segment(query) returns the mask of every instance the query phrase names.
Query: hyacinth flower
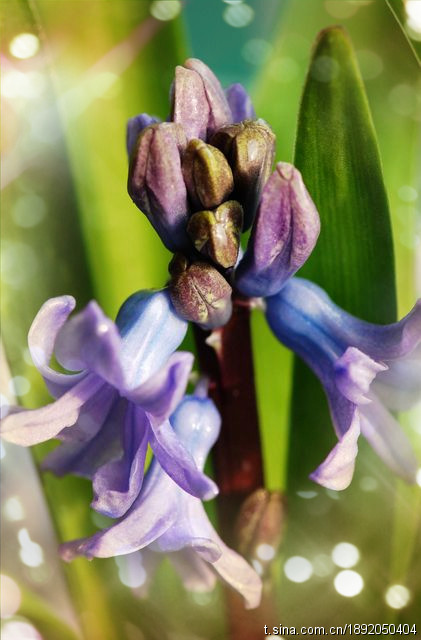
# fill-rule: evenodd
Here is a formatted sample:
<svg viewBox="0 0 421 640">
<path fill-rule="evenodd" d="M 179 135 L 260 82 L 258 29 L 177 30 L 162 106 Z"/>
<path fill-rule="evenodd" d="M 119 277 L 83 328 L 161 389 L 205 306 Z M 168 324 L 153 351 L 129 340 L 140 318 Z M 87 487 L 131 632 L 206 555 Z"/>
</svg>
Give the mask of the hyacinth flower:
<svg viewBox="0 0 421 640">
<path fill-rule="evenodd" d="M 339 490 L 348 487 L 353 475 L 359 435 L 363 435 L 383 461 L 398 475 L 410 483 L 415 481 L 418 464 L 404 433 L 390 411 L 407 410 L 421 399 L 421 299 L 400 322 L 382 326 L 362 321 L 339 308 L 320 287 L 306 280 L 294 277 L 275 295 L 267 298 L 267 320 L 276 337 L 305 361 L 319 378 L 327 396 L 338 442 L 324 461 L 310 476 L 316 482 L 328 488 Z"/>
<path fill-rule="evenodd" d="M 149 443 L 162 467 L 184 490 L 207 500 L 218 492 L 215 484 L 198 469 L 193 459 L 176 437 L 168 419 L 184 394 L 193 359 L 191 353 L 174 352 L 185 336 L 187 325 L 174 313 L 167 290 L 153 292 L 137 292 L 122 305 L 115 324 L 106 317 L 98 305 L 92 300 L 82 312 L 68 318 L 76 303 L 71 296 L 55 297 L 44 304 L 32 324 L 28 339 L 31 356 L 56 401 L 40 409 L 12 411 L 2 422 L 2 438 L 27 447 L 56 437 L 63 442 L 44 460 L 44 467 L 60 475 L 71 473 L 92 478 L 94 493 L 93 507 L 102 513 L 115 517 L 124 513 L 136 497 L 142 484 L 146 452 Z M 48 365 L 53 353 L 63 368 L 78 373 L 67 374 L 55 371 Z"/>
<path fill-rule="evenodd" d="M 128 183 L 128 191 L 135 203 L 147 216 L 167 247 L 176 254 L 169 267 L 171 278 L 169 288 L 173 304 L 180 317 L 198 324 L 206 330 L 223 326 L 231 316 L 233 295 L 257 297 L 274 294 L 299 269 L 314 248 L 320 229 L 319 216 L 297 169 L 287 163 L 278 163 L 271 175 L 275 149 L 275 136 L 266 122 L 257 119 L 249 96 L 241 85 L 235 83 L 224 92 L 213 72 L 201 61 L 189 58 L 183 66 L 177 66 L 171 93 L 172 103 L 170 121 L 161 124 L 145 113 L 129 120 L 127 137 L 130 160 Z M 239 259 L 241 233 L 252 226 L 250 242 L 243 258 Z"/>
<path fill-rule="evenodd" d="M 188 588 L 194 591 L 207 591 L 213 588 L 217 575 L 243 596 L 247 608 L 254 608 L 260 603 L 261 579 L 242 557 L 224 544 L 211 524 L 200 500 L 185 492 L 162 467 L 156 456 L 147 472 L 143 486 L 132 506 L 118 522 L 88 538 L 67 542 L 61 546 L 61 555 L 67 562 L 80 555 L 90 558 L 97 557 L 101 558 L 128 554 L 141 549 L 146 566 L 155 565 L 153 555 L 167 553 Z M 220 416 L 214 404 L 201 389 L 197 389 L 196 395 L 185 397 L 170 418 L 171 425 L 180 442 L 193 458 L 198 468 L 202 470 L 210 449 L 217 439 L 220 428 Z"/>
</svg>

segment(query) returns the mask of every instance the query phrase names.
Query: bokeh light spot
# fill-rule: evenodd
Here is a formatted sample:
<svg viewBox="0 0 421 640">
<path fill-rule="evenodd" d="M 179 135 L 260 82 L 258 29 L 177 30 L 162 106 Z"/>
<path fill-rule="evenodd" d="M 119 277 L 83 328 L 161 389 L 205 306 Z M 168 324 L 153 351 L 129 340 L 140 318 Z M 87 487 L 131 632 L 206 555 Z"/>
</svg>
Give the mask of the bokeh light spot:
<svg viewBox="0 0 421 640">
<path fill-rule="evenodd" d="M 35 194 L 26 194 L 19 197 L 12 208 L 12 218 L 17 225 L 23 228 L 32 228 L 41 222 L 45 217 L 47 209 L 45 201 L 39 196 Z"/>
<path fill-rule="evenodd" d="M 7 519 L 11 521 L 18 521 L 24 519 L 24 511 L 23 506 L 19 498 L 14 495 L 6 500 L 4 507 L 4 514 Z"/>
<path fill-rule="evenodd" d="M 387 590 L 385 595 L 385 599 L 388 606 L 394 609 L 400 609 L 405 607 L 409 603 L 411 596 L 410 592 L 408 588 L 404 586 L 399 584 L 395 584 L 390 586 Z"/>
<path fill-rule="evenodd" d="M 22 376 L 15 376 L 10 380 L 8 385 L 10 393 L 17 396 L 21 396 L 25 395 L 30 391 L 31 385 L 28 379 Z"/>
<path fill-rule="evenodd" d="M 16 58 L 23 59 L 27 59 L 32 57 L 36 55 L 39 50 L 40 44 L 38 37 L 34 34 L 30 33 L 21 33 L 13 38 L 9 45 L 9 50 L 12 55 Z"/>
<path fill-rule="evenodd" d="M 284 568 L 284 572 L 286 576 L 289 580 L 293 582 L 300 583 L 307 581 L 311 577 L 313 573 L 313 568 L 311 562 L 305 558 L 300 556 L 291 556 L 285 563 Z"/>
<path fill-rule="evenodd" d="M 369 50 L 360 50 L 356 51 L 356 55 L 361 73 L 362 77 L 366 80 L 370 80 L 375 78 L 379 76 L 382 72 L 384 67 L 381 57 L 374 52 Z"/>
<path fill-rule="evenodd" d="M 421 468 L 417 470 L 416 477 L 416 482 L 421 488 Z"/>
<path fill-rule="evenodd" d="M 345 19 L 349 18 L 355 14 L 358 9 L 357 3 L 344 0 L 326 0 L 324 4 L 326 10 L 332 17 L 340 19 Z"/>
<path fill-rule="evenodd" d="M 227 6 L 223 14 L 223 19 L 231 26 L 235 28 L 242 28 L 247 26 L 253 21 L 254 17 L 254 9 L 250 6 L 243 3 Z"/>
<path fill-rule="evenodd" d="M 271 560 L 275 557 L 275 548 L 271 545 L 263 543 L 259 545 L 258 545 L 256 549 L 256 554 L 259 559 L 264 561 L 267 562 Z"/>
<path fill-rule="evenodd" d="M 6 618 L 15 614 L 19 609 L 21 601 L 21 592 L 16 582 L 11 578 L 5 574 L 1 574 L 0 579 L 0 592 L 1 598 L 0 602 L 1 606 L 1 617 Z M 3 638 L 3 631 L 2 636 Z"/>
<path fill-rule="evenodd" d="M 26 622 L 15 620 L 17 621 L 11 621 L 6 623 L 2 629 L 2 640 L 42 640 L 42 637 L 38 631 L 30 624 Z"/>
<path fill-rule="evenodd" d="M 342 568 L 350 568 L 357 564 L 360 558 L 360 554 L 358 548 L 354 545 L 350 543 L 345 542 L 341 542 L 334 547 L 332 551 L 332 559 L 334 563 L 338 566 Z"/>
<path fill-rule="evenodd" d="M 398 190 L 398 195 L 400 199 L 404 202 L 406 202 L 410 203 L 415 202 L 418 198 L 418 192 L 416 189 L 409 185 L 402 185 Z"/>
<path fill-rule="evenodd" d="M 337 574 L 334 580 L 334 586 L 337 592 L 341 595 L 347 597 L 354 597 L 359 594 L 362 590 L 364 586 L 364 582 L 362 576 L 358 573 L 352 570 L 344 570 Z"/>
<path fill-rule="evenodd" d="M 411 85 L 405 84 L 398 84 L 390 90 L 388 97 L 389 102 L 393 110 L 398 114 L 404 116 L 410 116 L 415 112 L 417 100 L 416 91 Z"/>
<path fill-rule="evenodd" d="M 44 561 L 44 554 L 41 546 L 31 540 L 27 529 L 23 528 L 18 531 L 18 540 L 21 547 L 19 554 L 21 560 L 26 566 L 33 567 L 39 567 Z"/>
<path fill-rule="evenodd" d="M 182 6 L 180 0 L 155 0 L 150 7 L 150 12 L 152 16 L 158 20 L 163 21 L 168 21 L 173 19 L 178 16 L 181 11 Z"/>
<path fill-rule="evenodd" d="M 272 50 L 272 46 L 267 40 L 261 39 L 255 38 L 257 39 L 251 39 L 245 43 L 242 50 L 242 54 L 244 59 L 251 64 L 258 65 L 262 65 L 267 57 L 268 57 Z"/>
</svg>

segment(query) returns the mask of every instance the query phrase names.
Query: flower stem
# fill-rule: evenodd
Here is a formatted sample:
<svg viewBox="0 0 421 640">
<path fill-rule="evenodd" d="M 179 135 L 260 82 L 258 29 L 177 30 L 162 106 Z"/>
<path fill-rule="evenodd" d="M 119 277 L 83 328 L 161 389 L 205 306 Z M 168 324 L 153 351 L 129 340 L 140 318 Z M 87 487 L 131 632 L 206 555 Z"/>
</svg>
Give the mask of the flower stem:
<svg viewBox="0 0 421 640">
<path fill-rule="evenodd" d="M 194 332 L 201 371 L 209 378 L 209 393 L 219 409 L 222 419 L 221 433 L 213 453 L 216 481 L 220 490 L 217 502 L 221 534 L 225 542 L 231 546 L 236 546 L 234 527 L 241 508 L 247 496 L 264 485 L 262 456 L 250 330 L 250 306 L 248 300 L 237 296 L 233 302 L 233 313 L 229 322 L 223 327 L 210 333 L 195 326 Z M 228 624 L 231 640 L 254 640 L 263 634 L 263 625 L 271 623 L 276 616 L 276 606 L 273 589 L 266 583 L 261 606 L 255 611 L 245 611 L 241 598 L 231 591 L 227 591 L 227 608 Z"/>
<path fill-rule="evenodd" d="M 209 393 L 219 409 L 222 419 L 221 433 L 213 453 L 216 478 L 220 491 L 218 500 L 223 533 L 231 543 L 233 515 L 237 515 L 243 501 L 251 492 L 263 485 L 263 468 L 253 364 L 250 329 L 250 310 L 247 300 L 237 297 L 234 301 L 232 318 L 225 326 L 210 333 L 195 326 L 195 337 L 201 371 L 209 378 Z"/>
</svg>

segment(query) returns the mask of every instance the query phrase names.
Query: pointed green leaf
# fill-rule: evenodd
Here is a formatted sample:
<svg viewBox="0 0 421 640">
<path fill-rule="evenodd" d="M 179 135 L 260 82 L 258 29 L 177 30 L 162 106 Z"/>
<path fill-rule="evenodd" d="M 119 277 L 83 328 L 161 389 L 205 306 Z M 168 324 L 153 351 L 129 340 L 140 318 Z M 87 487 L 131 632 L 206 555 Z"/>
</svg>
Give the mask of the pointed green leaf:
<svg viewBox="0 0 421 640">
<path fill-rule="evenodd" d="M 295 153 L 295 161 L 318 208 L 321 219 L 321 234 L 314 252 L 299 274 L 316 282 L 326 289 L 335 302 L 350 312 L 370 321 L 384 323 L 394 321 L 396 312 L 393 248 L 388 205 L 374 129 L 364 89 L 350 41 L 342 28 L 334 27 L 322 31 L 316 42 L 303 94 L 299 117 Z M 295 362 L 294 386 L 292 403 L 291 462 L 290 482 L 301 481 L 324 459 L 334 442 L 333 430 L 329 429 L 331 422 L 325 398 L 319 382 L 300 361 Z M 312 447 L 303 448 L 302 442 L 312 442 Z"/>
<path fill-rule="evenodd" d="M 364 89 L 350 41 L 342 28 L 334 27 L 321 32 L 316 43 L 301 103 L 295 151 L 295 164 L 299 169 L 320 213 L 322 229 L 318 243 L 311 257 L 300 272 L 300 276 L 308 277 L 322 285 L 337 303 L 349 311 L 373 322 L 389 322 L 395 320 L 396 308 L 394 281 L 394 257 L 388 205 L 374 129 Z"/>
</svg>

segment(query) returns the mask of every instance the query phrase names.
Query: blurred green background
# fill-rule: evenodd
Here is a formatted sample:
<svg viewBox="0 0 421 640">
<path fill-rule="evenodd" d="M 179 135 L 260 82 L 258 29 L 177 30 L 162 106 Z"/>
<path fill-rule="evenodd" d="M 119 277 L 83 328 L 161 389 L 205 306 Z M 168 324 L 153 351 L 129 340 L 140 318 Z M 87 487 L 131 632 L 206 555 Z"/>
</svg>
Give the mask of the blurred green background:
<svg viewBox="0 0 421 640">
<path fill-rule="evenodd" d="M 27 353 L 26 335 L 34 315 L 47 298 L 65 293 L 75 295 L 80 307 L 94 296 L 112 318 L 127 295 L 138 289 L 162 286 L 166 279 L 169 254 L 126 194 L 125 124 L 128 118 L 143 111 L 166 118 L 174 66 L 191 54 L 204 60 L 225 85 L 240 80 L 250 90 L 258 115 L 268 121 L 277 135 L 277 160 L 292 161 L 301 96 L 314 40 L 320 29 L 341 23 L 351 36 L 365 86 L 378 139 L 393 228 L 399 317 L 408 312 L 421 288 L 421 218 L 419 203 L 420 76 L 416 53 L 421 37 L 421 2 L 392 2 L 394 10 L 383 0 L 190 0 L 185 2 L 154 0 L 9 0 L 2 3 L 2 298 L 3 341 L 13 380 L 4 375 L 3 404 L 10 402 L 14 392 L 25 406 L 38 406 L 49 399 Z M 362 442 L 353 485 L 340 495 L 320 488 L 306 479 L 335 441 L 328 417 L 322 430 L 316 420 L 289 435 L 293 363 L 291 354 L 274 340 L 258 312 L 253 319 L 253 341 L 267 487 L 286 490 L 288 497 L 288 524 L 280 556 L 270 570 L 277 587 L 278 625 L 339 625 L 348 622 L 404 622 L 421 624 L 420 487 L 403 487 Z M 65 540 L 92 531 L 99 520 L 88 511 L 90 488 L 83 480 L 43 477 L 43 490 L 49 502 L 55 533 L 48 527 L 49 518 L 28 453 L 11 446 L 2 448 L 4 474 L 3 507 L 5 592 L 20 591 L 20 607 L 7 606 L 2 623 L 5 640 L 39 638 L 23 626 L 29 621 L 43 638 L 63 638 L 81 628 L 85 638 L 173 638 L 194 639 L 227 638 L 222 590 L 197 596 L 185 593 L 169 566 L 163 564 L 147 598 L 140 600 L 143 573 L 135 561 L 77 561 L 65 570 L 56 559 L 54 534 Z M 421 412 L 417 409 L 402 417 L 402 423 L 421 457 Z M 352 597 L 337 589 L 339 572 L 349 569 L 360 588 Z M 315 395 L 313 413 L 326 411 L 316 380 L 308 382 Z M 39 459 L 46 447 L 40 447 L 35 455 Z"/>
</svg>

